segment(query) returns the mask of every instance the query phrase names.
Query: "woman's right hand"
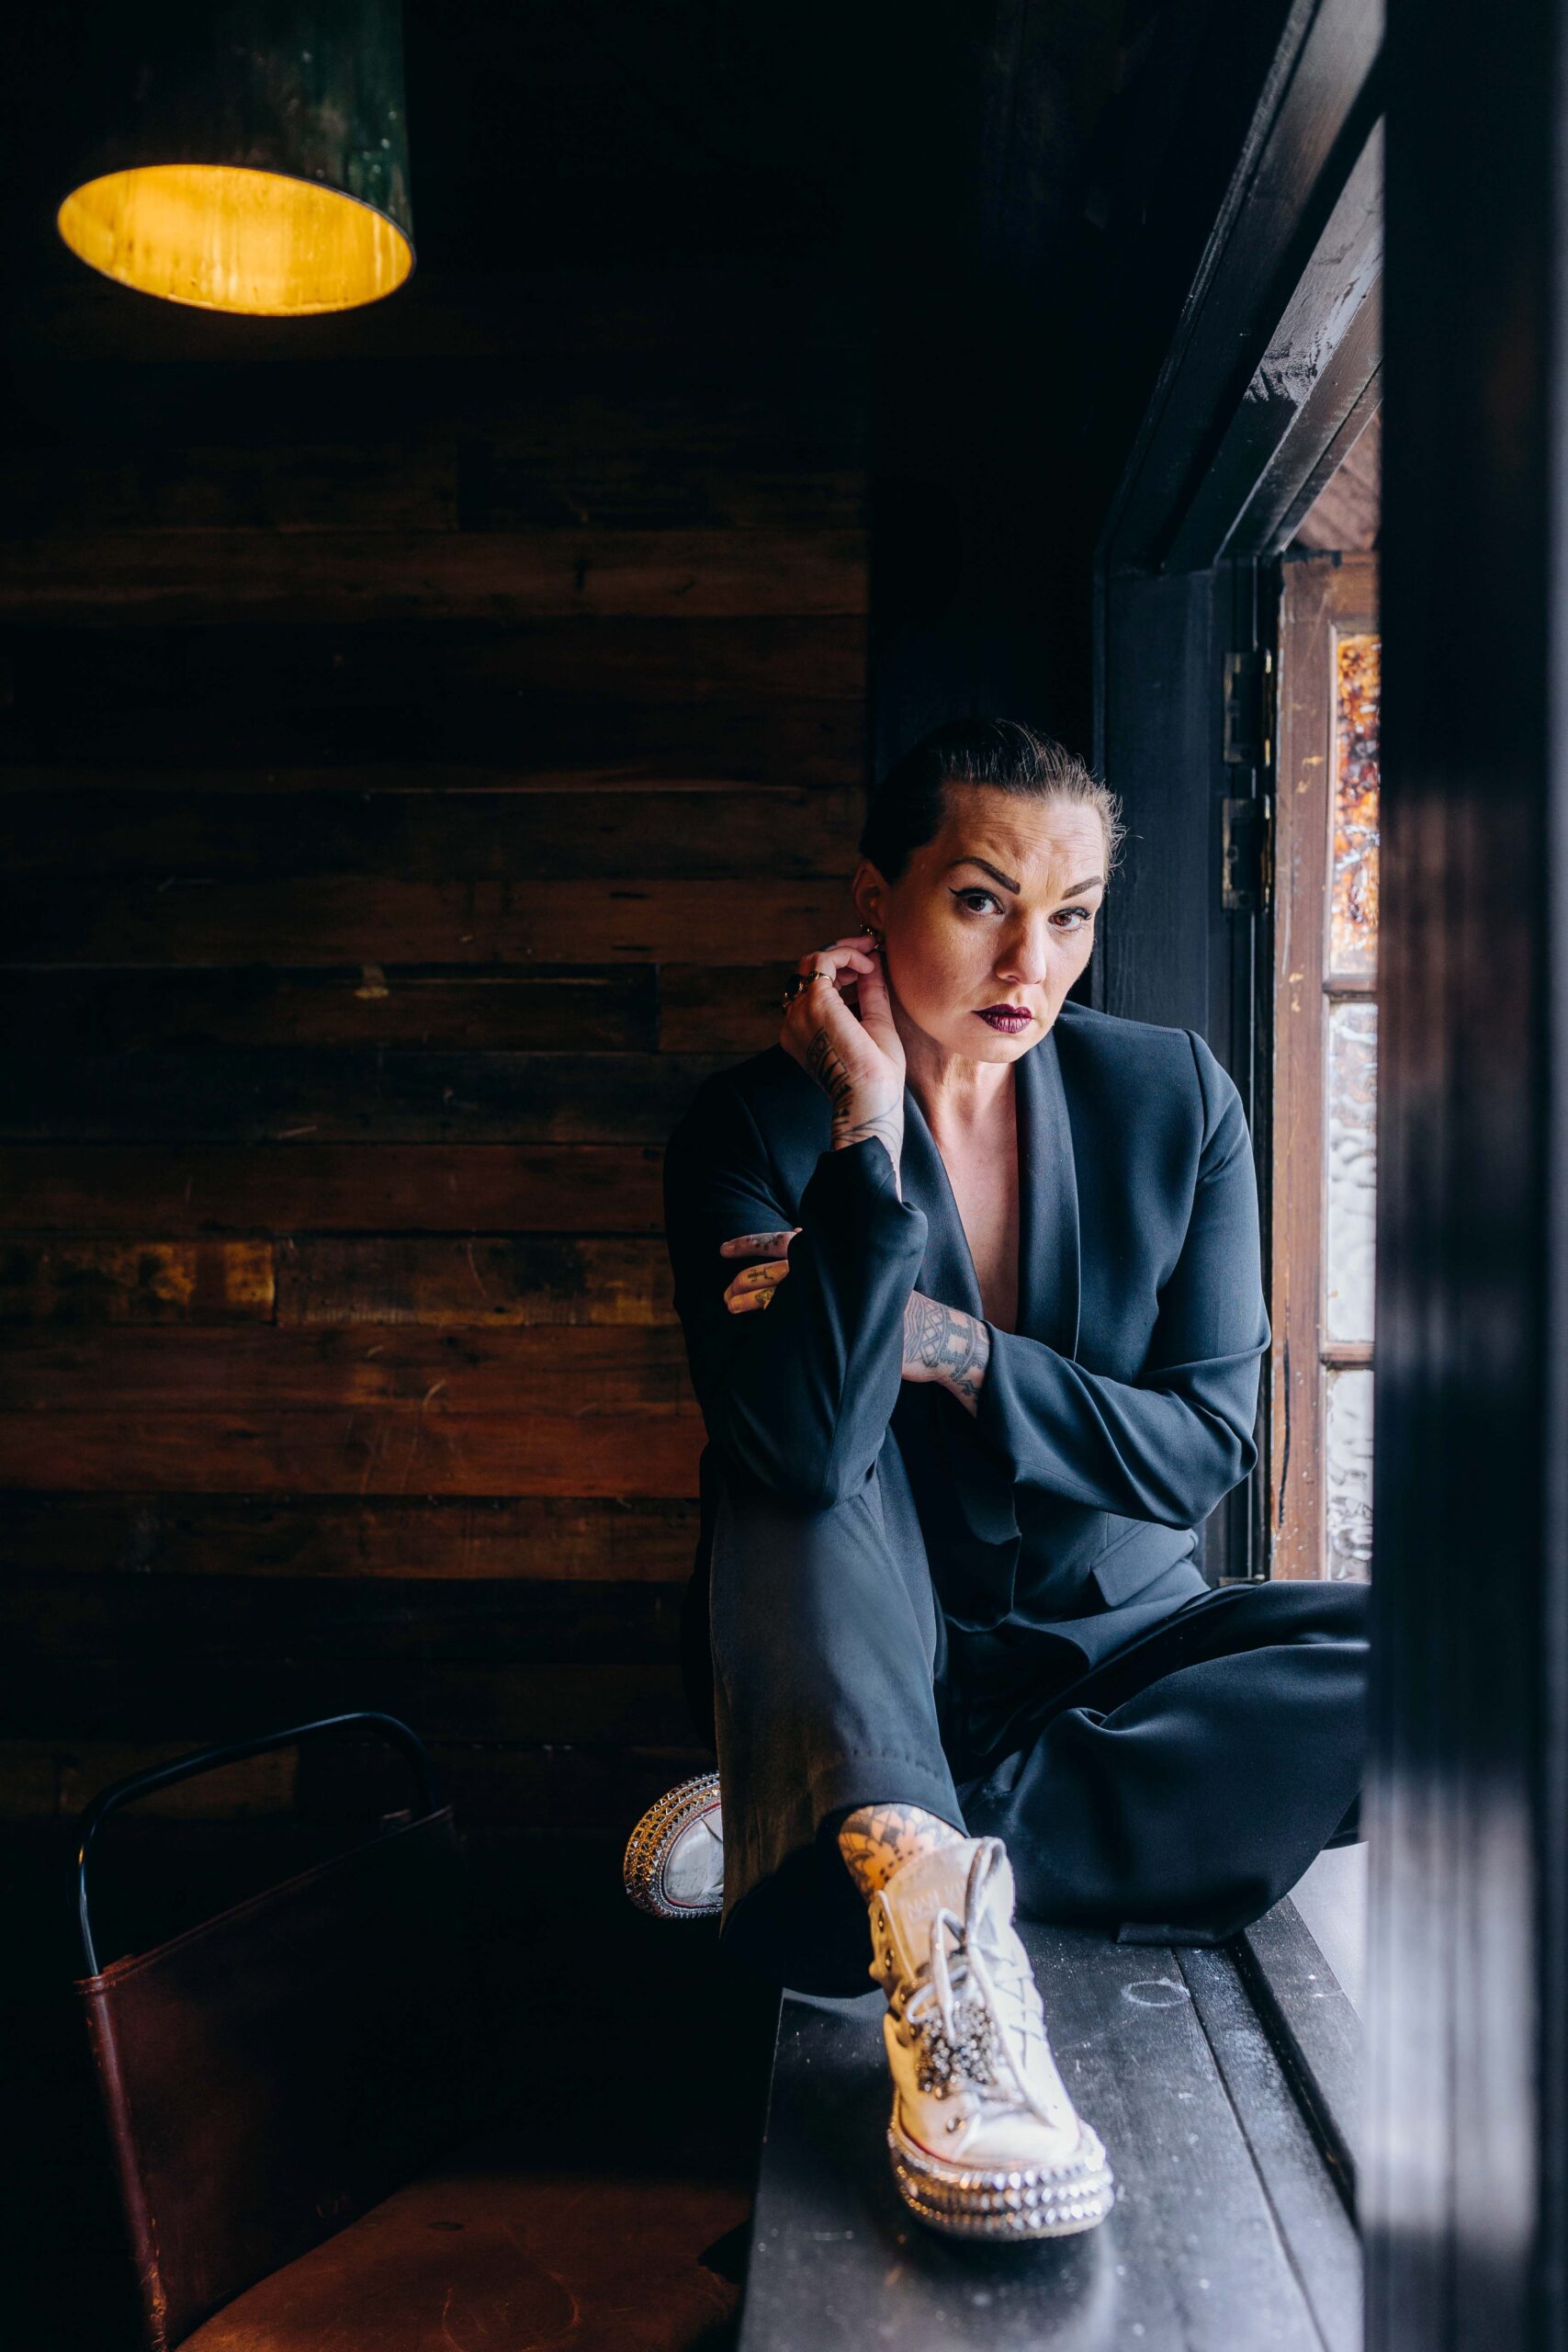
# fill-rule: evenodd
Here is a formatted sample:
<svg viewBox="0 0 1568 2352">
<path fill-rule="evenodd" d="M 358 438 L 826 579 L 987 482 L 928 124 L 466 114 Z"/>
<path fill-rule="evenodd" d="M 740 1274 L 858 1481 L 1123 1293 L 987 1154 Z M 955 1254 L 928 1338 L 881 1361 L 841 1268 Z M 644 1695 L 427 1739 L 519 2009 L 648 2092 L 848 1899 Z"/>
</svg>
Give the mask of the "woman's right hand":
<svg viewBox="0 0 1568 2352">
<path fill-rule="evenodd" d="M 881 1137 L 897 1174 L 903 1136 L 906 1064 L 903 1045 L 896 1027 L 881 955 L 865 944 L 872 934 L 865 931 L 800 956 L 795 968 L 800 975 L 815 975 L 786 1008 L 779 1042 L 827 1093 L 832 1105 L 832 1145 L 840 1149 L 872 1134 Z M 847 984 L 856 988 L 857 1010 L 852 1011 L 841 991 Z"/>
</svg>

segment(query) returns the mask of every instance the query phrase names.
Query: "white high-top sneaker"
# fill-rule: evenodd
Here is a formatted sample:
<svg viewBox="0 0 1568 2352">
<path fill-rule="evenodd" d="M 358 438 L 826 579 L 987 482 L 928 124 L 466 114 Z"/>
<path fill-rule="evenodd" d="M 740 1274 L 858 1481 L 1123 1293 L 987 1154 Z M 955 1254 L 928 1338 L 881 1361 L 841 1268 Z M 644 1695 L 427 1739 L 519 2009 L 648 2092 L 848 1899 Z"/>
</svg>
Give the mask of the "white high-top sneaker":
<svg viewBox="0 0 1568 2352">
<path fill-rule="evenodd" d="M 888 1996 L 883 2031 L 895 2089 L 887 2137 L 895 2177 L 907 2204 L 924 2222 L 953 2235 L 1025 2241 L 1086 2230 L 1102 2221 L 1115 2201 L 1112 2177 L 1099 2136 L 1077 2114 L 1050 2052 L 1038 1987 L 1013 1920 L 1014 1883 L 1003 1841 L 988 1836 L 934 1849 L 902 1864 L 869 1905 L 874 1953 L 869 1971 Z"/>
<path fill-rule="evenodd" d="M 624 1857 L 623 1876 L 627 1894 L 637 1906 L 660 1918 L 683 1919 L 717 1916 L 723 1908 L 723 1848 L 719 1775 L 710 1770 L 677 1784 L 645 1812 L 631 1833 Z"/>
</svg>

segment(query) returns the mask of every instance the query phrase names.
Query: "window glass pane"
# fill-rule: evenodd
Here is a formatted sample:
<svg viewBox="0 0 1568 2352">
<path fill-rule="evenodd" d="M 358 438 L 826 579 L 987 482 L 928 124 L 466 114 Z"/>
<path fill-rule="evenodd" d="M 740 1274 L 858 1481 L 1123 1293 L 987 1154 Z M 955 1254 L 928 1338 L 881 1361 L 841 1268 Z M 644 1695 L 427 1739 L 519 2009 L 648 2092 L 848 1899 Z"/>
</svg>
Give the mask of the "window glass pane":
<svg viewBox="0 0 1568 2352">
<path fill-rule="evenodd" d="M 1337 694 L 1330 910 L 1329 969 L 1334 976 L 1372 975 L 1376 967 L 1378 906 L 1379 746 L 1381 640 L 1376 634 L 1339 637 L 1336 649 Z"/>
<path fill-rule="evenodd" d="M 1371 1557 L 1372 1372 L 1359 1367 L 1327 1370 L 1325 1405 L 1326 1462 L 1324 1574 L 1330 1578 L 1365 1579 L 1370 1577 Z"/>
<path fill-rule="evenodd" d="M 1377 1007 L 1369 1001 L 1338 1001 L 1329 1006 L 1326 1103 L 1327 1194 L 1325 1335 L 1327 1341 L 1372 1341 L 1374 1316 L 1375 1146 Z"/>
</svg>

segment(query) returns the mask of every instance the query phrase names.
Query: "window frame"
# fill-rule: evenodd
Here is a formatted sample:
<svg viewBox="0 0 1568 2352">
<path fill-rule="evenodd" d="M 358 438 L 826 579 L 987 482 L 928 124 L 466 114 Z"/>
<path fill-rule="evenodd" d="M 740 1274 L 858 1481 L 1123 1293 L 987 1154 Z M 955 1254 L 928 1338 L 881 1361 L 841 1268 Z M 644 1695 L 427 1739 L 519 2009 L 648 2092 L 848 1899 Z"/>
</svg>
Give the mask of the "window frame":
<svg viewBox="0 0 1568 2352">
<path fill-rule="evenodd" d="M 1273 862 L 1270 1313 L 1268 1521 L 1270 1577 L 1321 1580 L 1325 1574 L 1326 1371 L 1371 1365 L 1373 1345 L 1325 1340 L 1327 1138 L 1325 1092 L 1329 1005 L 1336 1001 L 1377 999 L 1376 978 L 1336 978 L 1325 967 L 1330 917 L 1331 840 L 1336 777 L 1337 645 L 1341 637 L 1379 633 L 1379 558 L 1329 553 L 1286 559 L 1281 566 L 1278 646 L 1279 708 Z"/>
</svg>

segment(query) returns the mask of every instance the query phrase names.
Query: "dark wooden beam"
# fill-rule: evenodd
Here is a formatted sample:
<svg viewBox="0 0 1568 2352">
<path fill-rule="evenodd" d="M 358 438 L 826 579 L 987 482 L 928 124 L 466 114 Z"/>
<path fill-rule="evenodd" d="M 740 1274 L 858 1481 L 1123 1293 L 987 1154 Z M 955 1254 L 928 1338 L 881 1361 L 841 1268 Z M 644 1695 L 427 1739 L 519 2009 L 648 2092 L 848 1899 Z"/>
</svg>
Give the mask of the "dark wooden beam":
<svg viewBox="0 0 1568 2352">
<path fill-rule="evenodd" d="M 1369 1997 L 1371 2079 L 1362 2210 L 1369 2262 L 1369 2352 L 1555 2352 L 1568 2335 L 1568 519 L 1561 453 L 1568 442 L 1567 8 L 1558 0 L 1511 11 L 1494 40 L 1459 0 L 1391 0 L 1389 36 L 1387 368 L 1382 595 L 1384 668 L 1373 1595 L 1376 1663 Z"/>
<path fill-rule="evenodd" d="M 1382 264 L 1382 128 L 1375 123 L 1302 276 L 1170 544 L 1167 568 L 1180 570 L 1209 564 L 1220 557 L 1269 555 L 1286 534 L 1286 522 L 1311 502 L 1309 485 L 1351 421 L 1375 398 L 1381 366 L 1381 282 Z"/>
<path fill-rule="evenodd" d="M 1100 569 L 1196 568 L 1223 551 L 1292 432 L 1270 435 L 1269 412 L 1290 427 L 1321 371 L 1331 379 L 1318 401 L 1317 431 L 1329 438 L 1369 362 L 1364 330 L 1353 332 L 1375 277 L 1375 232 L 1367 199 L 1377 173 L 1371 146 L 1379 109 L 1375 74 L 1382 14 L 1375 0 L 1301 0 L 1291 15 L 1138 438 L 1108 515 L 1100 544 Z M 1298 432 L 1284 471 L 1300 484 L 1312 462 Z M 1303 356 L 1320 346 L 1326 365 L 1300 373 Z M 1271 380 L 1270 354 L 1297 381 Z"/>
</svg>

